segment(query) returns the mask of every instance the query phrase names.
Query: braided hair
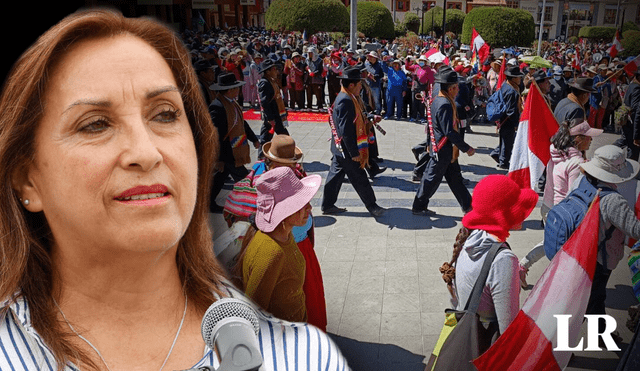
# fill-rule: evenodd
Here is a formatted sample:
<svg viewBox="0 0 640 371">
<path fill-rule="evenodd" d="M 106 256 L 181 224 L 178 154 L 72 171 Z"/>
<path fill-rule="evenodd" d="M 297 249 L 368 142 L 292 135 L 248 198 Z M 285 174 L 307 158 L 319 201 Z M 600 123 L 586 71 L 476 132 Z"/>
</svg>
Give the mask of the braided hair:
<svg viewBox="0 0 640 371">
<path fill-rule="evenodd" d="M 453 288 L 453 281 L 455 278 L 455 269 L 454 265 L 456 262 L 464 245 L 472 230 L 462 226 L 459 231 L 456 237 L 453 247 L 453 253 L 450 262 L 443 263 L 439 270 L 441 274 L 442 272 L 442 277 L 445 282 L 450 293 L 453 299 L 457 297 Z"/>
</svg>

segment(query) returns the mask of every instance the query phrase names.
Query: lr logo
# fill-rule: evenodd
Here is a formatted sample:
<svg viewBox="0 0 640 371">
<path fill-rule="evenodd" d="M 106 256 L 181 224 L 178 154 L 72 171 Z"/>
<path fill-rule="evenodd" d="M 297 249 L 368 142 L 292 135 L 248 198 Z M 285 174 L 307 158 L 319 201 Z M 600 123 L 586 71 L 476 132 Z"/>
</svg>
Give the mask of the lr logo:
<svg viewBox="0 0 640 371">
<path fill-rule="evenodd" d="M 552 350 L 557 351 L 599 351 L 603 350 L 598 345 L 598 338 L 601 337 L 607 350 L 612 351 L 620 351 L 620 350 L 610 334 L 615 331 L 617 324 L 614 318 L 608 315 L 585 315 L 587 322 L 587 347 L 583 349 L 583 338 L 581 338 L 578 344 L 574 347 L 570 347 L 569 342 L 569 336 L 568 332 L 570 315 L 554 315 L 557 320 L 557 346 Z M 598 324 L 598 319 L 604 319 L 606 324 L 605 329 L 603 333 L 599 333 Z"/>
</svg>

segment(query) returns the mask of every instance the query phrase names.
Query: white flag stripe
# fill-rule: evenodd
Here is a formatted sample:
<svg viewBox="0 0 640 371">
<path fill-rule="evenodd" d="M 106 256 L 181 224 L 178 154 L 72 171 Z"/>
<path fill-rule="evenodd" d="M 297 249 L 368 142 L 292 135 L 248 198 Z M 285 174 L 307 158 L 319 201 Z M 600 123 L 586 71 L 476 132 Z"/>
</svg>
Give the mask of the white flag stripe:
<svg viewBox="0 0 640 371">
<path fill-rule="evenodd" d="M 510 161 L 510 165 L 509 172 L 511 172 L 523 169 L 529 167 L 528 161 L 529 153 L 528 143 L 529 121 L 525 120 L 520 122 L 517 132 L 513 147 Z"/>
<path fill-rule="evenodd" d="M 591 280 L 585 270 L 572 256 L 561 250 L 557 254 L 546 269 L 528 297 L 522 308 L 527 315 L 534 320 L 543 333 L 552 343 L 555 349 L 557 342 L 557 323 L 554 315 L 561 314 L 570 314 L 575 318 L 579 313 L 581 317 L 585 313 L 591 289 Z M 582 321 L 570 321 L 569 335 L 570 345 L 575 345 L 575 341 L 579 333 Z M 563 285 L 551 284 L 551 280 L 564 283 Z"/>
</svg>

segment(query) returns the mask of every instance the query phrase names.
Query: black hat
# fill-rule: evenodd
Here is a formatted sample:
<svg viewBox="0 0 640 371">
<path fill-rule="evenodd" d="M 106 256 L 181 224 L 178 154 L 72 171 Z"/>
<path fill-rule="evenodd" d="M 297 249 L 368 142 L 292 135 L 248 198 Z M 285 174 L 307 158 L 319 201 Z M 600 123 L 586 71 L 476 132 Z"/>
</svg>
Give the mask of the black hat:
<svg viewBox="0 0 640 371">
<path fill-rule="evenodd" d="M 231 73 L 223 73 L 218 76 L 217 83 L 210 86 L 210 89 L 215 91 L 228 90 L 234 88 L 239 87 L 245 84 L 245 82 L 236 80 L 235 74 Z"/>
<path fill-rule="evenodd" d="M 506 77 L 521 77 L 525 75 L 523 74 L 518 66 L 513 66 L 507 68 L 504 73 Z"/>
<path fill-rule="evenodd" d="M 458 83 L 458 74 L 454 71 L 450 69 L 442 69 L 444 70 L 439 70 L 437 76 L 436 74 L 435 82 L 438 83 L 445 84 L 449 84 Z"/>
<path fill-rule="evenodd" d="M 552 78 L 552 76 L 547 76 L 547 74 L 542 70 L 537 70 L 533 75 L 533 77 L 536 82 L 536 83 L 540 83 L 544 81 Z"/>
<path fill-rule="evenodd" d="M 361 67 L 360 69 L 357 65 L 355 66 L 348 67 L 344 69 L 342 75 L 338 76 L 338 78 L 350 80 L 360 80 L 362 79 L 361 74 Z"/>
<path fill-rule="evenodd" d="M 201 72 L 211 68 L 212 66 L 212 64 L 206 59 L 199 59 L 193 65 L 196 72 Z"/>
<path fill-rule="evenodd" d="M 263 73 L 269 69 L 273 67 L 276 67 L 276 63 L 271 58 L 267 58 L 261 63 L 258 69 L 258 73 Z"/>
<path fill-rule="evenodd" d="M 590 92 L 594 92 L 596 91 L 593 87 L 593 78 L 577 77 L 574 82 L 570 83 L 569 86 L 584 91 Z"/>
</svg>

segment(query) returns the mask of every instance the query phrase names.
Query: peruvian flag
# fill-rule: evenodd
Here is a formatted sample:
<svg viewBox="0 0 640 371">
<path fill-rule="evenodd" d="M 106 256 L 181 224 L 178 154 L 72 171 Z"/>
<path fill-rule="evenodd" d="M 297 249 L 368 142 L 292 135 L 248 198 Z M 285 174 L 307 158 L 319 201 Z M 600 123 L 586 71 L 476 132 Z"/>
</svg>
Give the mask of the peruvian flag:
<svg viewBox="0 0 640 371">
<path fill-rule="evenodd" d="M 578 49 L 576 48 L 575 52 L 575 56 L 572 62 L 572 67 L 576 70 L 580 70 L 580 61 L 579 57 L 580 53 Z"/>
<path fill-rule="evenodd" d="M 557 336 L 558 332 L 556 314 L 571 315 L 569 320 L 568 343 L 571 347 L 576 344 L 589 298 L 597 260 L 599 224 L 600 220 L 599 195 L 597 195 L 581 223 L 560 251 L 556 255 L 535 285 L 517 316 L 505 331 L 489 349 L 473 362 L 479 371 L 499 370 L 508 371 L 559 371 L 566 367 L 573 352 L 567 351 L 554 351 L 558 344 Z"/>
<path fill-rule="evenodd" d="M 611 46 L 607 51 L 611 58 L 615 58 L 618 53 L 619 52 L 624 50 L 620 42 L 620 38 L 619 31 L 616 31 L 616 34 L 614 38 L 613 42 Z"/>
<path fill-rule="evenodd" d="M 497 83 L 494 91 L 496 91 L 500 88 L 502 84 L 506 79 L 505 71 L 506 67 L 507 61 L 505 57 L 505 54 L 503 54 L 502 61 Z"/>
<path fill-rule="evenodd" d="M 534 189 L 546 166 L 551 157 L 550 152 L 550 138 L 558 131 L 558 124 L 536 83 L 533 82 L 525 103 L 513 147 L 508 176 L 523 188 Z"/>
<path fill-rule="evenodd" d="M 628 63 L 627 64 L 624 68 L 625 72 L 629 75 L 633 75 L 638 69 L 640 65 L 640 55 L 637 56 L 637 57 Z"/>
<path fill-rule="evenodd" d="M 474 27 L 472 30 L 472 52 L 477 54 L 479 58 L 480 64 L 484 63 L 488 56 L 489 56 L 490 48 L 489 46 L 477 32 Z"/>
</svg>

